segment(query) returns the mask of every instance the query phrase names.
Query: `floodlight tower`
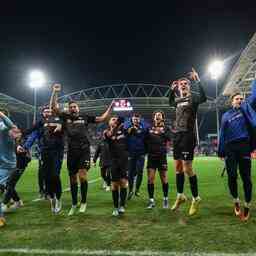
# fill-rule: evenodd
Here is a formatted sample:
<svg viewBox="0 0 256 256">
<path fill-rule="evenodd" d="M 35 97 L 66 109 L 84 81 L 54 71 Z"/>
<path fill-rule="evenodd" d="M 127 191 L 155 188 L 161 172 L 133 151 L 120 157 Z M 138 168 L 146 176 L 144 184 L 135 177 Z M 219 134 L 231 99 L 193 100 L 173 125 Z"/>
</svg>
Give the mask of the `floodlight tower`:
<svg viewBox="0 0 256 256">
<path fill-rule="evenodd" d="M 34 110 L 33 123 L 37 122 L 36 121 L 37 103 L 37 90 L 45 85 L 46 79 L 45 81 L 45 76 L 42 71 L 37 70 L 33 70 L 35 71 L 31 71 L 31 73 L 29 75 L 29 86 L 33 89 L 34 93 Z"/>
<path fill-rule="evenodd" d="M 214 60 L 210 65 L 208 70 L 211 76 L 211 79 L 215 80 L 215 88 L 216 96 L 215 100 L 216 108 L 216 119 L 217 135 L 218 143 L 219 141 L 219 132 L 220 134 L 219 127 L 219 113 L 217 104 L 218 92 L 218 80 L 221 75 L 222 75 L 224 67 L 224 65 L 223 61 L 219 60 Z"/>
</svg>

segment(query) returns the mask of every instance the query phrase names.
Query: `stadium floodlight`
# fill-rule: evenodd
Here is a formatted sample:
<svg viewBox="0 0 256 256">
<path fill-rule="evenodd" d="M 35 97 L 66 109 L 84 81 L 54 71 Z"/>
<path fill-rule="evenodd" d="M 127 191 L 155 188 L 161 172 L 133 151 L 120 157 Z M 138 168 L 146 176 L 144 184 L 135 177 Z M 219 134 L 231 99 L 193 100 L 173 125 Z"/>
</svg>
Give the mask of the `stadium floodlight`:
<svg viewBox="0 0 256 256">
<path fill-rule="evenodd" d="M 35 70 L 31 72 L 29 76 L 29 83 L 30 87 L 34 89 L 34 88 L 38 88 L 43 86 L 44 85 L 46 81 L 45 82 L 45 77 L 43 73 L 42 72 L 38 70 Z"/>
<path fill-rule="evenodd" d="M 217 138 L 219 142 L 220 133 L 219 128 L 219 113 L 217 104 L 218 92 L 218 80 L 222 74 L 224 69 L 224 65 L 223 61 L 215 59 L 210 65 L 208 70 L 210 74 L 212 79 L 215 80 L 216 98 L 215 97 L 216 111 L 216 120 Z"/>
<path fill-rule="evenodd" d="M 36 120 L 37 104 L 37 89 L 45 85 L 46 81 L 44 73 L 38 70 L 34 70 L 30 72 L 29 77 L 29 85 L 34 91 L 34 110 L 33 121 L 35 124 Z"/>
<path fill-rule="evenodd" d="M 212 79 L 217 80 L 221 75 L 223 73 L 224 67 L 223 61 L 218 60 L 214 60 L 210 65 L 208 70 L 210 74 Z"/>
</svg>

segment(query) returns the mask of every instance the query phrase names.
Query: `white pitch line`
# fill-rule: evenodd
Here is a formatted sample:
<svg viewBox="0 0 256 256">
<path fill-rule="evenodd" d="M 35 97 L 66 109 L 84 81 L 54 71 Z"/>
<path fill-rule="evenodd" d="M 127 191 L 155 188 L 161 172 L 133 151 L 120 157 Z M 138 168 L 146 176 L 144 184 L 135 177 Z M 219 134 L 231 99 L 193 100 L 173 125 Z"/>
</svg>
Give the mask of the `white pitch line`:
<svg viewBox="0 0 256 256">
<path fill-rule="evenodd" d="M 100 180 L 101 180 L 101 177 L 98 177 L 98 178 L 88 181 L 89 184 L 91 184 L 95 183 Z M 32 202 L 44 201 L 44 199 L 38 198 L 34 199 L 33 198 Z M 63 190 L 63 192 L 67 192 L 70 191 L 70 188 L 67 188 Z"/>
<path fill-rule="evenodd" d="M 186 256 L 190 255 L 195 256 L 213 256 L 217 255 L 224 256 L 231 256 L 236 255 L 243 256 L 256 255 L 256 253 L 217 253 L 219 252 L 212 253 L 208 253 L 200 252 L 196 253 L 186 252 L 175 252 L 157 251 L 153 251 L 149 250 L 145 251 L 133 251 L 111 250 L 91 250 L 87 249 L 83 250 L 64 250 L 62 249 L 58 250 L 58 249 L 54 250 L 38 249 L 18 248 L 14 249 L 4 248 L 0 250 L 0 254 L 3 253 L 8 253 L 27 254 L 38 255 L 36 254 L 45 255 L 97 255 L 102 256 L 100 255 L 129 256 L 164 256 L 175 256 L 177 255 Z"/>
</svg>

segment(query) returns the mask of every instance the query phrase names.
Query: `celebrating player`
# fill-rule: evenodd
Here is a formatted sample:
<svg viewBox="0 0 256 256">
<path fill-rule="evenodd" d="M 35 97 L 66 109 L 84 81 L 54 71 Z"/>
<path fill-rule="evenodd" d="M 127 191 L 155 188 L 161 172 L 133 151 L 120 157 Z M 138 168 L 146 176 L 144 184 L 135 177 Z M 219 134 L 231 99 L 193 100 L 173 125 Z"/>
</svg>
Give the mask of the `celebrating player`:
<svg viewBox="0 0 256 256">
<path fill-rule="evenodd" d="M 256 103 L 256 80 L 254 80 L 252 84 L 252 92 L 251 96 L 244 100 L 244 98 L 240 92 L 234 92 L 230 97 L 232 108 L 226 112 L 222 117 L 220 132 L 220 138 L 218 152 L 219 157 L 223 158 L 225 157 L 226 168 L 228 176 L 228 183 L 229 189 L 234 201 L 234 209 L 235 215 L 240 217 L 242 221 L 248 221 L 250 214 L 250 204 L 252 197 L 251 163 L 251 153 L 255 148 L 255 139 L 256 117 L 256 111 L 251 107 L 254 107 Z M 237 174 L 237 170 L 238 166 L 243 185 L 245 201 L 243 214 L 240 205 L 240 200 L 238 195 Z"/>
<path fill-rule="evenodd" d="M 78 205 L 78 176 L 80 182 L 81 202 L 79 212 L 83 214 L 86 210 L 87 204 L 87 192 L 88 188 L 87 173 L 90 167 L 90 145 L 89 141 L 87 137 L 87 126 L 91 123 L 97 123 L 104 122 L 109 117 L 112 107 L 112 103 L 108 108 L 105 113 L 100 116 L 90 116 L 86 114 L 80 112 L 80 109 L 78 103 L 74 101 L 70 101 L 68 106 L 69 106 L 68 112 L 60 112 L 57 101 L 57 94 L 60 90 L 60 85 L 54 85 L 53 90 L 51 101 L 51 105 L 53 109 L 63 121 L 66 132 L 68 139 L 67 166 L 69 172 L 72 201 L 72 206 L 68 214 L 70 216 L 75 215 Z"/>
<path fill-rule="evenodd" d="M 177 197 L 172 209 L 173 210 L 177 210 L 181 204 L 185 202 L 186 198 L 183 193 L 185 177 L 184 173 L 188 174 L 192 195 L 192 203 L 189 211 L 189 215 L 194 215 L 198 210 L 200 199 L 198 192 L 197 176 L 193 169 L 192 163 L 194 154 L 194 149 L 196 145 L 196 137 L 195 124 L 197 115 L 198 105 L 206 101 L 206 95 L 200 83 L 199 77 L 196 71 L 193 68 L 190 76 L 190 80 L 186 78 L 182 78 L 172 83 L 169 100 L 171 106 L 175 107 L 176 114 L 175 127 L 175 132 L 173 146 L 173 151 L 176 175 Z"/>
<path fill-rule="evenodd" d="M 49 106 L 45 106 L 42 111 L 42 119 L 37 122 L 33 128 L 33 132 L 30 134 L 25 142 L 18 150 L 22 152 L 31 148 L 33 144 L 36 140 L 40 141 L 41 148 L 42 166 L 43 172 L 46 178 L 46 192 L 50 198 L 51 208 L 52 212 L 56 214 L 60 212 L 62 208 L 61 198 L 62 192 L 62 188 L 60 175 L 64 152 L 64 140 L 62 126 L 63 122 L 58 116 L 54 115 Z"/>
<path fill-rule="evenodd" d="M 160 178 L 162 183 L 163 196 L 163 208 L 165 209 L 169 208 L 168 197 L 168 190 L 169 188 L 167 172 L 168 171 L 167 160 L 167 144 L 171 139 L 171 133 L 169 128 L 165 124 L 165 114 L 161 111 L 157 111 L 153 113 L 153 126 L 149 130 L 145 138 L 147 152 L 148 154 L 147 164 L 148 174 L 148 188 L 149 202 L 147 208 L 151 209 L 155 207 L 154 192 L 154 185 L 156 170 L 158 170 Z"/>
<path fill-rule="evenodd" d="M 128 134 L 127 137 L 129 157 L 129 170 L 128 174 L 129 186 L 128 201 L 133 197 L 134 193 L 133 188 L 134 190 L 134 181 L 136 176 L 136 182 L 135 195 L 139 197 L 139 190 L 142 182 L 143 176 L 143 172 L 145 157 L 145 136 L 147 132 L 147 128 L 145 122 L 142 122 L 140 114 L 134 113 L 130 121 L 124 124 Z"/>
<path fill-rule="evenodd" d="M 109 144 L 110 153 L 111 157 L 111 167 L 112 189 L 112 196 L 113 200 L 114 208 L 112 215 L 117 216 L 125 212 L 125 205 L 127 194 L 127 187 L 128 183 L 127 179 L 128 171 L 128 158 L 127 143 L 126 138 L 125 131 L 123 127 L 123 120 L 119 117 L 115 116 L 110 118 L 109 124 L 109 128 L 104 131 L 104 135 Z"/>
<path fill-rule="evenodd" d="M 21 135 L 20 131 L 7 116 L 8 112 L 4 110 L 5 111 L 0 111 L 0 153 L 0 183 L 1 187 L 5 188 L 6 187 L 7 181 L 13 171 L 15 171 L 16 166 L 15 143 L 15 139 Z M 2 210 L 2 205 L 0 201 L 0 227 L 3 227 L 5 225 L 5 221 Z"/>
<path fill-rule="evenodd" d="M 17 152 L 17 147 L 24 142 L 25 138 L 25 131 L 22 131 L 19 136 L 15 139 L 16 149 L 16 167 L 14 171 L 12 171 L 12 172 L 8 178 L 6 186 L 6 190 L 3 201 L 2 208 L 3 212 L 6 212 L 14 210 L 23 206 L 23 202 L 18 194 L 16 190 L 16 186 L 18 182 L 23 174 L 28 164 L 31 160 L 31 155 L 29 151 L 19 152 Z M 14 201 L 12 205 L 9 206 L 11 199 Z"/>
</svg>

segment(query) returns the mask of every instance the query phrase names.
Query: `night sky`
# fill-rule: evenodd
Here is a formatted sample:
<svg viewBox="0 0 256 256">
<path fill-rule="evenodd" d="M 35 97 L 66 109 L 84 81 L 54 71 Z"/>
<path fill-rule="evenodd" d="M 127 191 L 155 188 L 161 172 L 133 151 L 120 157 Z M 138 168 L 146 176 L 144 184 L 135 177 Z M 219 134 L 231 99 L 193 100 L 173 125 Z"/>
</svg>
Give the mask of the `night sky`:
<svg viewBox="0 0 256 256">
<path fill-rule="evenodd" d="M 204 6 L 198 1 L 175 1 L 171 0 L 169 4 L 160 4 L 160 0 L 152 3 L 140 1 L 95 1 L 89 4 L 81 4 L 77 1 L 70 1 L 65 5 L 62 0 L 49 4 L 45 1 L 35 1 L 30 5 L 23 2 L 18 5 L 14 3 L 2 5 L 0 12 L 0 73 L 1 91 L 33 105 L 32 91 L 28 86 L 28 72 L 33 69 L 40 69 L 46 73 L 49 81 L 62 82 L 64 93 L 73 92 L 88 87 L 121 82 L 141 82 L 166 84 L 190 71 L 191 66 L 196 67 L 206 83 L 208 96 L 213 96 L 213 86 L 209 81 L 206 71 L 210 59 L 216 55 L 227 60 L 227 73 L 256 30 L 255 8 L 241 3 L 237 6 L 216 1 L 204 1 Z M 50 88 L 40 89 L 40 102 L 44 103 L 50 93 Z"/>
</svg>

